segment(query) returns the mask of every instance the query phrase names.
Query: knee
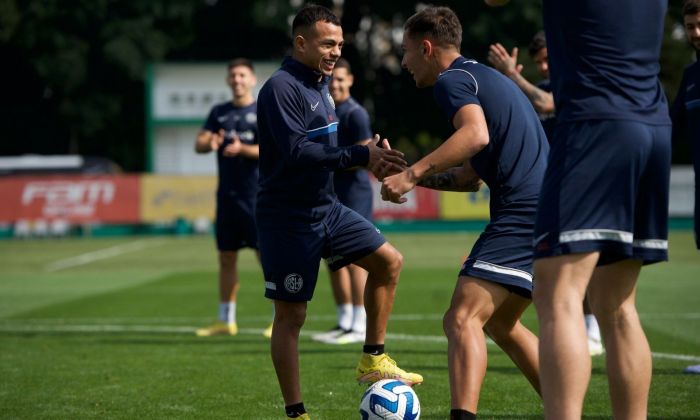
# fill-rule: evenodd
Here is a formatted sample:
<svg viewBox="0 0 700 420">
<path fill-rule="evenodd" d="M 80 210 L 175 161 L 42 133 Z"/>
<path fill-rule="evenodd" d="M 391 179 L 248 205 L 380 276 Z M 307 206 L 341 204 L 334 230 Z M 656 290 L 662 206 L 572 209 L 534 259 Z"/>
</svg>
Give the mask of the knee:
<svg viewBox="0 0 700 420">
<path fill-rule="evenodd" d="M 275 317 L 274 322 L 275 328 L 279 327 L 299 330 L 304 326 L 306 315 L 306 309 L 305 305 L 286 305 L 284 308 L 276 307 L 275 312 Z"/>
<path fill-rule="evenodd" d="M 512 341 L 512 335 L 515 324 L 511 322 L 506 323 L 491 319 L 485 326 L 485 330 L 489 337 L 497 344 L 501 347 L 505 346 Z"/>
<path fill-rule="evenodd" d="M 403 256 L 398 250 L 394 250 L 393 255 L 387 267 L 387 269 L 391 278 L 397 280 L 399 276 L 403 266 Z"/>
<path fill-rule="evenodd" d="M 222 268 L 228 269 L 232 269 L 236 267 L 237 257 L 236 252 L 219 252 L 219 263 Z"/>
<path fill-rule="evenodd" d="M 450 308 L 445 314 L 443 318 L 443 330 L 448 339 L 456 338 L 465 333 L 467 330 L 475 325 L 475 321 L 468 313 Z"/>
<path fill-rule="evenodd" d="M 639 317 L 635 305 L 631 303 L 627 303 L 620 306 L 611 308 L 597 305 L 591 300 L 591 307 L 592 311 L 600 325 L 600 326 L 603 331 L 615 329 L 617 330 L 626 329 L 633 325 L 639 323 Z"/>
</svg>

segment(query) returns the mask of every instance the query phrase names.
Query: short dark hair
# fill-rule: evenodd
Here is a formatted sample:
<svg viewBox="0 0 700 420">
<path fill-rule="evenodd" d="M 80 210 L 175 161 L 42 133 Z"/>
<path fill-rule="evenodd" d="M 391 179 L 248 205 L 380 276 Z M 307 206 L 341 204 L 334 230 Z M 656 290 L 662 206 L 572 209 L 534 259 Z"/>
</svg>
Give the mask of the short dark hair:
<svg viewBox="0 0 700 420">
<path fill-rule="evenodd" d="M 352 74 L 351 66 L 348 60 L 344 58 L 340 57 L 336 62 L 334 68 L 345 68 L 349 74 Z"/>
<path fill-rule="evenodd" d="M 243 66 L 249 68 L 254 74 L 254 67 L 252 61 L 246 58 L 237 58 L 230 60 L 228 63 L 228 68 L 229 72 L 232 69 L 236 67 Z"/>
<path fill-rule="evenodd" d="M 528 52 L 530 57 L 534 57 L 539 51 L 547 47 L 546 43 L 546 39 L 544 31 L 538 31 L 533 37 L 528 47 Z"/>
<path fill-rule="evenodd" d="M 441 7 L 429 6 L 410 17 L 406 22 L 403 29 L 412 37 L 428 37 L 435 41 L 438 45 L 449 45 L 460 49 L 462 37 L 462 26 L 457 16 L 454 11 L 447 7 Z"/>
<path fill-rule="evenodd" d="M 338 17 L 329 9 L 325 7 L 311 3 L 304 6 L 296 15 L 292 24 L 292 33 L 293 37 L 300 29 L 307 29 L 313 27 L 315 23 L 321 21 L 330 23 L 337 26 L 341 26 L 341 23 Z"/>
<path fill-rule="evenodd" d="M 683 4 L 682 12 L 683 16 L 689 15 L 693 15 L 699 13 L 700 13 L 700 0 L 685 0 Z"/>
</svg>

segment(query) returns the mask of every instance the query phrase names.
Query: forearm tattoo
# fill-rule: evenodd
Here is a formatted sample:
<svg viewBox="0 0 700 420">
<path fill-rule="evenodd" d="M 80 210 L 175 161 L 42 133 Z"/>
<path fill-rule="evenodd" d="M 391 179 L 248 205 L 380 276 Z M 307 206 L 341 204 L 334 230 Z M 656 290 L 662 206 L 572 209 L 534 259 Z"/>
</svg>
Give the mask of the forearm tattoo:
<svg viewBox="0 0 700 420">
<path fill-rule="evenodd" d="M 453 172 L 448 170 L 425 178 L 417 183 L 418 185 L 427 188 L 444 191 L 463 192 L 474 192 L 479 190 L 482 182 L 479 178 L 458 180 L 458 179 Z"/>
</svg>

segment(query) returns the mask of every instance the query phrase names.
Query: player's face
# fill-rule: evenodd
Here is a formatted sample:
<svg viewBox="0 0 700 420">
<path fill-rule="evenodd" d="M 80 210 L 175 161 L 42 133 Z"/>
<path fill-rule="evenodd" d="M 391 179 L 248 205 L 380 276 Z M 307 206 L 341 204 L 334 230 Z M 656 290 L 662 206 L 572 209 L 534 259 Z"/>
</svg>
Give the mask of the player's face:
<svg viewBox="0 0 700 420">
<path fill-rule="evenodd" d="M 548 57 L 547 48 L 542 48 L 532 57 L 534 61 L 538 71 L 543 78 L 549 79 Z"/>
<path fill-rule="evenodd" d="M 241 65 L 242 66 L 237 66 L 230 69 L 228 74 L 227 81 L 232 90 L 234 97 L 239 98 L 249 95 L 256 83 L 256 78 L 255 76 L 249 67 Z"/>
<path fill-rule="evenodd" d="M 341 103 L 347 100 L 350 95 L 350 89 L 353 84 L 353 75 L 348 72 L 347 68 L 341 67 L 343 68 L 335 68 L 332 73 L 333 75 L 329 87 L 331 96 L 336 103 Z"/>
<path fill-rule="evenodd" d="M 696 50 L 700 51 L 700 13 L 692 15 L 684 15 L 684 25 L 686 34 L 689 41 Z"/>
<path fill-rule="evenodd" d="M 341 50 L 344 43 L 342 29 L 340 26 L 324 21 L 318 21 L 312 30 L 307 31 L 307 38 L 299 34 L 295 42 L 295 46 L 299 60 L 309 67 L 322 73 L 327 76 L 331 76 L 336 62 L 341 55 Z"/>
<path fill-rule="evenodd" d="M 421 40 L 412 38 L 404 31 L 402 46 L 403 57 L 401 63 L 402 67 L 408 71 L 413 77 L 418 88 L 432 86 L 436 80 L 436 75 L 433 75 L 430 69 L 428 58 L 425 53 L 425 48 Z"/>
</svg>

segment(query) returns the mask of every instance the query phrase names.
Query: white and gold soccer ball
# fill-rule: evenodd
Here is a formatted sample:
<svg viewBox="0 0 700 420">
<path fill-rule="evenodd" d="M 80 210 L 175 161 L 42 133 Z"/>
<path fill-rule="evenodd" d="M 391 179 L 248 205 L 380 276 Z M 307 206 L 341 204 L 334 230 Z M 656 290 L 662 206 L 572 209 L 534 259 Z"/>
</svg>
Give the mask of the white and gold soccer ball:
<svg viewBox="0 0 700 420">
<path fill-rule="evenodd" d="M 363 395 L 360 404 L 360 418 L 363 420 L 418 420 L 420 416 L 420 403 L 416 394 L 412 388 L 400 381 L 392 379 L 384 379 L 376 382 L 369 387 Z"/>
</svg>

